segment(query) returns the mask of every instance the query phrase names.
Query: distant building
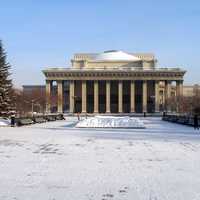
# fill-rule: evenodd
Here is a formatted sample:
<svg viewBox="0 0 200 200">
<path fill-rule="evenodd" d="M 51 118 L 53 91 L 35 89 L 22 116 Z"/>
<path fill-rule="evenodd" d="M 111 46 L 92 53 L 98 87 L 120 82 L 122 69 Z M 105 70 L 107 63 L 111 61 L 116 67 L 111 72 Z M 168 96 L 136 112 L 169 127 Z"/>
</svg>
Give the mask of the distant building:
<svg viewBox="0 0 200 200">
<path fill-rule="evenodd" d="M 46 78 L 46 94 L 47 100 L 46 111 L 51 113 L 52 109 L 52 86 L 56 81 L 58 94 L 57 101 L 57 112 L 68 112 L 72 113 L 76 112 L 87 113 L 135 113 L 149 112 L 147 113 L 159 112 L 163 109 L 160 100 L 160 93 L 162 93 L 159 88 L 163 86 L 164 87 L 163 98 L 164 98 L 162 104 L 167 99 L 171 97 L 171 85 L 176 85 L 176 90 L 175 95 L 182 96 L 183 92 L 183 78 L 186 71 L 179 68 L 159 68 L 156 66 L 157 60 L 153 54 L 149 53 L 127 53 L 120 51 L 107 51 L 97 54 L 84 54 L 86 53 L 76 54 L 72 60 L 72 67 L 68 68 L 50 68 L 42 71 Z"/>
<path fill-rule="evenodd" d="M 45 104 L 46 95 L 45 90 L 45 85 L 22 85 L 23 89 L 22 93 L 24 97 L 26 103 L 32 104 L 31 103 L 32 100 L 36 105 L 40 105 L 42 109 L 42 111 L 45 106 L 44 104 Z M 52 112 L 56 112 L 57 108 L 57 103 L 56 99 L 57 93 L 57 88 L 58 87 L 54 86 L 52 88 L 52 96 L 51 100 L 52 104 L 51 109 Z"/>
<path fill-rule="evenodd" d="M 39 94 L 44 95 L 45 95 L 45 85 L 24 85 L 22 86 L 23 88 L 23 94 L 26 95 L 31 95 L 35 92 L 37 91 Z"/>
<path fill-rule="evenodd" d="M 194 96 L 198 94 L 200 94 L 200 85 L 196 84 L 194 85 L 186 85 L 184 86 L 183 95 L 186 96 Z"/>
</svg>

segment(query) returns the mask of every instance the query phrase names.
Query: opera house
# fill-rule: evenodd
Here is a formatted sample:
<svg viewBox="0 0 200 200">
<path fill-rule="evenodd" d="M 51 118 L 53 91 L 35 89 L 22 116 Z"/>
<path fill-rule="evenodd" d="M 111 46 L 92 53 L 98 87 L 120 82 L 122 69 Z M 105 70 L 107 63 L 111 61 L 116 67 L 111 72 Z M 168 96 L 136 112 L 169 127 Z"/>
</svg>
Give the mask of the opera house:
<svg viewBox="0 0 200 200">
<path fill-rule="evenodd" d="M 157 60 L 153 54 L 149 53 L 126 53 L 122 51 L 118 51 L 112 50 L 97 54 L 96 53 L 88 54 L 85 53 L 75 54 L 73 59 L 71 61 L 72 64 L 70 68 L 48 68 L 42 71 L 46 78 L 46 112 L 57 112 L 61 113 L 66 112 L 73 113 L 77 112 L 82 113 L 141 113 L 145 112 L 150 113 L 160 112 L 163 108 L 163 106 L 172 95 L 177 97 L 182 96 L 183 90 L 183 79 L 185 71 L 179 68 L 161 68 L 157 67 Z M 51 89 L 56 86 L 56 92 Z"/>
</svg>

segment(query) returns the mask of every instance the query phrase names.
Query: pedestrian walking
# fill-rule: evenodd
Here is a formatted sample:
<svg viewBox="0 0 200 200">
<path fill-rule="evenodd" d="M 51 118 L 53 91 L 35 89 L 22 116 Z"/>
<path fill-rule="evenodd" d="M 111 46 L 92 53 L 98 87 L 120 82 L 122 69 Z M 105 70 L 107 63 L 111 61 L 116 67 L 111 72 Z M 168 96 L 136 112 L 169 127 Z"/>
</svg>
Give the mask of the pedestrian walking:
<svg viewBox="0 0 200 200">
<path fill-rule="evenodd" d="M 15 125 L 15 115 L 13 113 L 11 116 L 11 127 L 14 127 Z"/>
<path fill-rule="evenodd" d="M 198 119 L 198 115 L 196 113 L 194 116 L 194 129 L 198 129 L 197 130 L 199 129 Z"/>
</svg>

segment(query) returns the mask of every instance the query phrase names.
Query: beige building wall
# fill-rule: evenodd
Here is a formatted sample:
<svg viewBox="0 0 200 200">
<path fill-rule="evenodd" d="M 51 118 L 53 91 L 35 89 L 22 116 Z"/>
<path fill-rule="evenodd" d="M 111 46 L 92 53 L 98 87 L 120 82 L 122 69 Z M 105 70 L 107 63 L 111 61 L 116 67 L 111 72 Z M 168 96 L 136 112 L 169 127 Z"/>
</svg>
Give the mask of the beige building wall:
<svg viewBox="0 0 200 200">
<path fill-rule="evenodd" d="M 141 60 L 132 62 L 122 61 L 99 61 L 95 61 L 95 59 L 94 59 L 97 54 L 86 54 L 82 53 L 84 54 L 75 54 L 73 59 L 71 60 L 73 69 L 74 68 L 80 69 L 83 68 L 103 68 L 107 69 L 111 68 L 111 69 L 115 68 L 126 67 L 131 67 L 147 69 L 154 69 L 157 61 L 154 56 L 154 55 L 149 53 L 145 54 L 137 54 L 131 53 L 129 54 L 135 56 Z"/>
<path fill-rule="evenodd" d="M 111 95 L 111 91 L 110 81 L 114 80 L 119 82 L 118 93 L 119 93 L 118 100 L 119 103 L 118 108 L 119 113 L 123 112 L 123 95 L 123 86 L 122 81 L 131 81 L 131 91 L 130 96 L 131 100 L 130 107 L 130 112 L 138 112 L 138 108 L 142 107 L 143 112 L 147 112 L 148 105 L 153 104 L 152 101 L 156 99 L 156 111 L 159 111 L 159 104 L 167 105 L 167 99 L 176 94 L 182 94 L 182 85 L 183 77 L 186 71 L 176 68 L 157 68 L 156 66 L 157 60 L 153 54 L 141 54 L 127 53 L 120 51 L 109 51 L 98 54 L 75 54 L 72 60 L 72 68 L 54 68 L 43 71 L 47 79 L 47 93 L 49 89 L 48 81 L 72 81 L 75 83 L 80 80 L 81 84 L 81 89 L 77 91 L 77 84 L 70 83 L 70 90 L 71 88 L 70 97 L 70 112 L 74 112 L 74 105 L 80 100 L 81 109 L 83 113 L 87 112 L 87 107 L 89 107 L 87 103 L 87 88 L 86 81 L 91 80 L 95 81 L 94 91 L 95 97 L 94 111 L 98 112 L 99 108 L 98 103 L 98 86 L 97 81 L 103 80 L 106 81 L 106 112 L 110 114 L 112 100 Z M 157 85 L 155 95 L 153 93 L 148 99 L 148 81 L 154 81 Z M 135 82 L 142 82 L 141 100 L 136 99 L 136 97 L 139 93 L 135 95 L 135 91 L 139 88 L 135 88 Z M 62 112 L 62 85 L 59 85 L 58 111 Z M 193 95 L 194 88 L 188 87 L 183 87 L 183 95 Z M 177 87 L 170 82 L 176 82 Z M 75 94 L 82 91 L 81 95 Z M 136 104 L 136 101 L 141 101 Z M 75 97 L 77 101 L 75 102 Z"/>
<path fill-rule="evenodd" d="M 130 63 L 125 62 L 121 62 L 117 61 L 119 62 L 87 62 L 86 66 L 84 67 L 91 68 L 103 68 L 107 69 L 111 68 L 109 69 L 124 67 L 131 67 L 142 68 L 142 62 L 128 62 Z"/>
<path fill-rule="evenodd" d="M 143 69 L 150 69 L 155 68 L 155 64 L 154 61 L 143 61 Z"/>
<path fill-rule="evenodd" d="M 187 85 L 183 86 L 183 96 L 187 96 L 185 97 L 189 96 L 193 96 L 197 94 L 200 94 L 200 85 L 196 84 L 194 85 L 189 85 L 191 86 Z"/>
</svg>

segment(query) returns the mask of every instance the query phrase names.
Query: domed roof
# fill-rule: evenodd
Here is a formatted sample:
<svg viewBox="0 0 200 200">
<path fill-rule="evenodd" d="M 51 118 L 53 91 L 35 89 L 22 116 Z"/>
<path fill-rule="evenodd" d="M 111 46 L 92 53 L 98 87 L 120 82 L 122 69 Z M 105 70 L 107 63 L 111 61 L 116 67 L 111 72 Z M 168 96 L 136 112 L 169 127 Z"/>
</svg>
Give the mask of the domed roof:
<svg viewBox="0 0 200 200">
<path fill-rule="evenodd" d="M 102 53 L 98 54 L 97 55 L 94 59 L 94 60 L 99 61 L 140 61 L 140 58 L 137 57 L 130 54 L 126 53 L 122 51 L 119 51 L 113 50 L 111 51 L 106 51 Z"/>
</svg>

